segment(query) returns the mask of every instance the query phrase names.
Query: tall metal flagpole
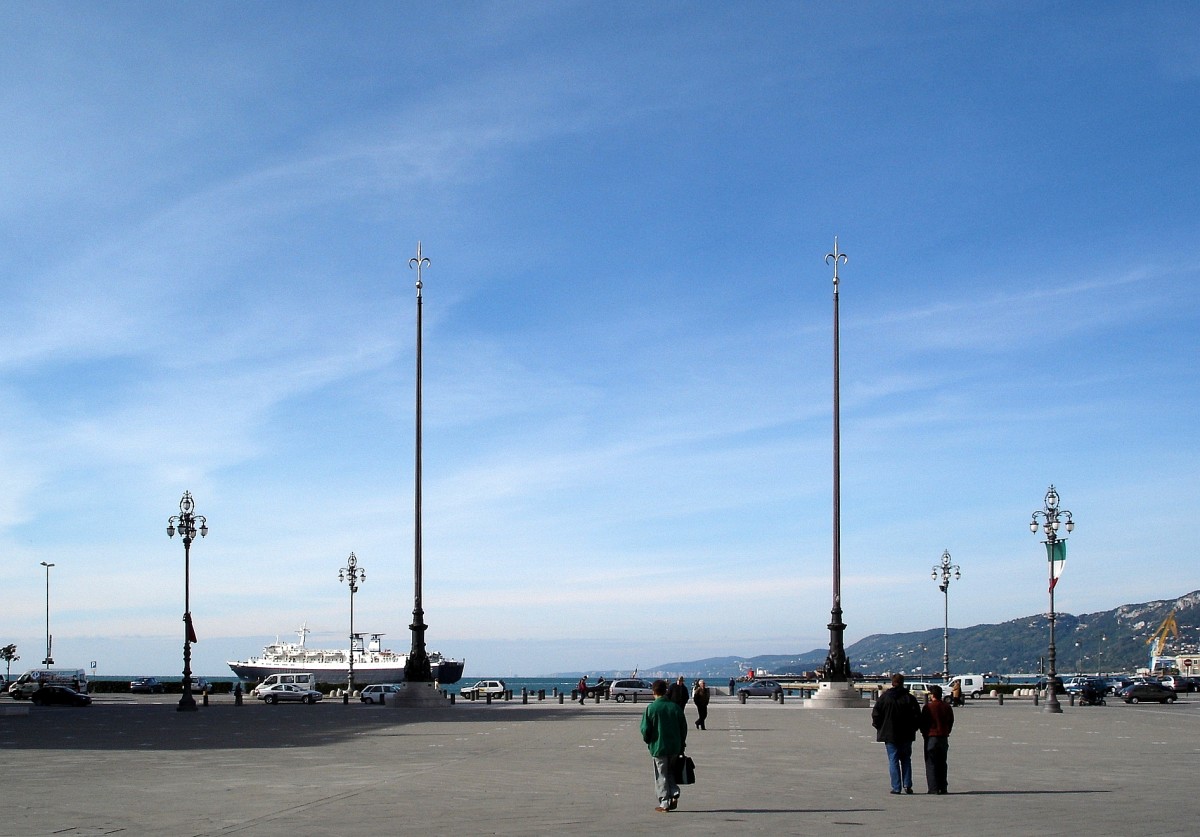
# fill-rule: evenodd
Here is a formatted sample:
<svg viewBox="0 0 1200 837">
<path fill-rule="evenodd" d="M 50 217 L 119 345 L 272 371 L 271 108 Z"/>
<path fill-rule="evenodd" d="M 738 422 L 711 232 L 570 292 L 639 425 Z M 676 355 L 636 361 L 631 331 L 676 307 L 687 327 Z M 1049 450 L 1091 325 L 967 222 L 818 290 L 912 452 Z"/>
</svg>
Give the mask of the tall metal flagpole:
<svg viewBox="0 0 1200 837">
<path fill-rule="evenodd" d="M 838 265 L 849 262 L 847 255 L 838 251 L 838 242 L 836 236 L 834 250 L 825 257 L 826 264 L 833 264 L 833 596 L 830 622 L 827 626 L 830 632 L 830 644 L 822 679 L 831 682 L 846 682 L 850 680 L 850 664 L 844 650 L 844 631 L 846 626 L 842 620 L 841 593 L 840 516 L 840 375 L 839 284 Z"/>
<path fill-rule="evenodd" d="M 833 265 L 833 539 L 833 596 L 830 622 L 827 626 L 830 633 L 829 652 L 822 670 L 818 690 L 802 705 L 812 708 L 861 708 L 871 705 L 853 685 L 850 663 L 845 652 L 844 639 L 845 624 L 842 617 L 840 533 L 840 385 L 839 280 L 838 266 L 848 262 L 848 257 L 839 251 L 836 236 L 834 250 L 825 257 L 825 263 Z"/>
<path fill-rule="evenodd" d="M 408 266 L 417 271 L 416 290 L 416 328 L 417 332 L 416 355 L 415 487 L 414 542 L 414 606 L 410 628 L 412 632 L 412 645 L 405 667 L 406 681 L 410 683 L 428 683 L 433 681 L 431 666 L 425 643 L 425 629 L 422 594 L 422 293 L 423 284 L 422 269 L 430 264 L 430 260 L 422 255 L 421 241 L 418 241 L 416 257 L 409 259 Z"/>
</svg>

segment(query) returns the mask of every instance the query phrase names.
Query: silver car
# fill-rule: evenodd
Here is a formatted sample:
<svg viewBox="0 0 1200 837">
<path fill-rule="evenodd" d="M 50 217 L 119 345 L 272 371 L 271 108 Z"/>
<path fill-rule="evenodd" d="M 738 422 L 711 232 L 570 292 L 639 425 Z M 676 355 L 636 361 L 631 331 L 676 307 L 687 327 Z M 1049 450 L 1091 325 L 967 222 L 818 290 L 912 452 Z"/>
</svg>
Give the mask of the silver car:
<svg viewBox="0 0 1200 837">
<path fill-rule="evenodd" d="M 312 704 L 321 700 L 323 696 L 320 691 L 306 688 L 292 684 L 275 684 L 270 687 L 259 691 L 257 698 L 269 704 L 276 704 L 280 702 L 299 702 L 307 704 Z"/>
<path fill-rule="evenodd" d="M 609 689 L 609 697 L 618 702 L 623 702 L 627 700 L 640 701 L 653 701 L 654 697 L 651 687 L 651 683 L 641 679 L 619 679 L 611 683 Z"/>
</svg>

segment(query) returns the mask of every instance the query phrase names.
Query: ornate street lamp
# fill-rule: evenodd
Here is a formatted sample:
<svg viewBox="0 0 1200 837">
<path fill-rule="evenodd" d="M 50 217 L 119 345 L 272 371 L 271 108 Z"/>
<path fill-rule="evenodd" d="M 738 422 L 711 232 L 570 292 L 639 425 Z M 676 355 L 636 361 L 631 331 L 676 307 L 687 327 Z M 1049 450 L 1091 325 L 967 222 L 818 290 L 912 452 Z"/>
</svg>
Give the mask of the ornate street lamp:
<svg viewBox="0 0 1200 837">
<path fill-rule="evenodd" d="M 1061 713 L 1062 709 L 1057 697 L 1057 685 L 1055 631 L 1056 616 L 1054 599 L 1055 587 L 1065 559 L 1066 539 L 1057 537 L 1060 525 L 1064 525 L 1068 533 L 1073 530 L 1072 512 L 1059 507 L 1060 497 L 1052 484 L 1046 493 L 1043 508 L 1032 513 L 1030 531 L 1036 534 L 1039 528 L 1039 516 L 1041 520 L 1040 527 L 1047 538 L 1042 542 L 1046 545 L 1049 568 L 1049 638 L 1047 683 L 1048 699 L 1044 711 L 1051 713 Z"/>
<path fill-rule="evenodd" d="M 934 565 L 931 576 L 933 580 L 938 581 L 940 576 L 939 590 L 944 594 L 944 623 L 943 646 L 943 677 L 948 682 L 950 678 L 948 634 L 948 591 L 952 577 L 956 580 L 961 579 L 960 566 L 951 563 L 951 556 L 948 550 L 944 550 L 938 565 Z"/>
<path fill-rule="evenodd" d="M 414 606 L 410 628 L 412 632 L 412 644 L 405 666 L 405 675 L 407 683 L 430 683 L 433 679 L 430 661 L 426 650 L 424 614 L 422 600 L 422 379 L 422 269 L 430 264 L 430 260 L 422 255 L 421 243 L 418 242 L 416 257 L 409 259 L 408 266 L 417 271 L 416 288 L 416 365 L 415 386 L 416 392 L 415 417 L 414 561 Z"/>
<path fill-rule="evenodd" d="M 52 637 L 50 633 L 50 594 L 49 569 L 55 566 L 55 563 L 40 562 L 45 569 L 45 591 L 46 589 L 45 600 L 46 604 L 45 611 L 46 628 L 45 629 L 46 652 L 43 662 L 47 669 L 55 663 L 52 657 Z"/>
<path fill-rule="evenodd" d="M 358 567 L 356 555 L 352 551 L 345 567 L 339 569 L 339 582 L 348 582 L 350 594 L 350 636 L 348 681 L 347 692 L 352 693 L 354 689 L 354 655 L 357 636 L 354 631 L 354 595 L 358 589 L 358 585 L 365 580 L 365 570 Z"/>
<path fill-rule="evenodd" d="M 185 491 L 179 504 L 180 514 L 170 516 L 167 529 L 168 536 L 173 538 L 177 530 L 182 537 L 185 553 L 185 608 L 183 619 L 185 626 L 183 669 L 183 694 L 177 706 L 177 711 L 194 711 L 198 708 L 192 694 L 191 659 L 190 644 L 196 641 L 190 611 L 190 546 L 197 533 L 204 538 L 207 534 L 208 530 L 205 516 L 194 514 L 195 503 L 189 491 Z"/>
</svg>

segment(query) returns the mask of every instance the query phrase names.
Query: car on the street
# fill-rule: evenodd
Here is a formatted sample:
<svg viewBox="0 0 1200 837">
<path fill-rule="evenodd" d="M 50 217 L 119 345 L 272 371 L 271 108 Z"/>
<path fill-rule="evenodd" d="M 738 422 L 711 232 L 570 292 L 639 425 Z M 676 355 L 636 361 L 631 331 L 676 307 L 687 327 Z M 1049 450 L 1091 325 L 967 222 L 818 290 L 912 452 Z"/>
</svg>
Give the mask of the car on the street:
<svg viewBox="0 0 1200 837">
<path fill-rule="evenodd" d="M 1161 678 L 1161 684 L 1172 690 L 1177 694 L 1187 693 L 1193 691 L 1194 687 L 1192 680 L 1187 677 L 1176 675 L 1169 675 Z"/>
<path fill-rule="evenodd" d="M 1112 677 L 1106 679 L 1107 693 L 1116 695 L 1119 691 L 1132 683 L 1130 679 L 1118 676 Z"/>
<path fill-rule="evenodd" d="M 1065 685 L 1065 689 L 1068 694 L 1079 695 L 1089 686 L 1103 695 L 1109 693 L 1109 687 L 1107 681 L 1102 678 L 1096 677 L 1077 676 L 1071 678 Z"/>
<path fill-rule="evenodd" d="M 30 699 L 33 704 L 39 706 L 61 705 L 68 706 L 91 706 L 92 698 L 88 695 L 77 692 L 69 687 L 56 685 L 47 685 L 39 688 L 31 694 Z"/>
<path fill-rule="evenodd" d="M 770 680 L 756 680 L 736 687 L 738 696 L 744 695 L 747 697 L 770 697 L 775 700 L 782 696 L 783 691 L 782 687 L 778 682 Z"/>
<path fill-rule="evenodd" d="M 641 679 L 630 679 L 615 680 L 609 686 L 609 698 L 619 702 L 630 700 L 640 701 L 654 699 L 651 683 Z"/>
<path fill-rule="evenodd" d="M 473 699 L 485 698 L 489 696 L 493 698 L 500 698 L 507 694 L 508 688 L 505 681 L 499 679 L 479 680 L 472 685 L 460 688 L 460 693 L 465 697 Z"/>
<path fill-rule="evenodd" d="M 298 702 L 308 704 L 312 704 L 321 700 L 323 696 L 321 692 L 315 689 L 309 689 L 292 684 L 277 684 L 259 691 L 257 698 L 269 704 L 276 704 L 280 702 Z"/>
<path fill-rule="evenodd" d="M 157 678 L 151 677 L 140 677 L 131 681 L 129 687 L 131 693 L 165 693 L 165 687 Z"/>
<path fill-rule="evenodd" d="M 382 703 L 386 703 L 388 696 L 400 692 L 401 686 L 397 684 L 373 684 L 367 686 L 362 689 L 360 697 L 360 701 L 367 704 Z"/>
<path fill-rule="evenodd" d="M 1176 693 L 1162 684 L 1146 682 L 1147 683 L 1135 683 L 1122 689 L 1118 694 L 1126 703 L 1135 703 L 1153 701 L 1164 703 L 1174 703 L 1176 699 Z"/>
</svg>

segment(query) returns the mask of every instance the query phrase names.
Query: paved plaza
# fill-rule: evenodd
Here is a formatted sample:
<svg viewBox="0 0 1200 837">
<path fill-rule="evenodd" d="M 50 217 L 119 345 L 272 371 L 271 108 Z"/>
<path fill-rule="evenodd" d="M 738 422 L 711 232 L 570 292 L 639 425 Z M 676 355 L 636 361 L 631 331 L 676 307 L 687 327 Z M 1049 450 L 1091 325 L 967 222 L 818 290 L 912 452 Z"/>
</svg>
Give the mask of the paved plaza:
<svg viewBox="0 0 1200 837">
<path fill-rule="evenodd" d="M 868 710 L 806 709 L 796 699 L 780 705 L 764 698 L 742 705 L 727 696 L 713 702 L 706 732 L 690 728 L 688 752 L 697 764 L 697 785 L 685 787 L 678 811 L 655 814 L 651 763 L 637 729 L 644 704 L 529 702 L 466 703 L 431 711 L 327 702 L 313 706 L 247 704 L 236 708 L 226 696 L 195 713 L 176 713 L 173 698 L 101 696 L 91 709 L 35 708 L 25 715 L 0 715 L 0 835 L 253 835 L 582 834 L 700 833 L 982 835 L 1071 834 L 1192 834 L 1200 821 L 1200 698 L 1172 705 L 1065 707 L 1062 715 L 1046 715 L 1027 701 L 974 701 L 959 710 L 951 743 L 949 796 L 926 796 L 922 766 L 916 764 L 914 796 L 890 796 L 884 747 L 874 741 Z"/>
</svg>

